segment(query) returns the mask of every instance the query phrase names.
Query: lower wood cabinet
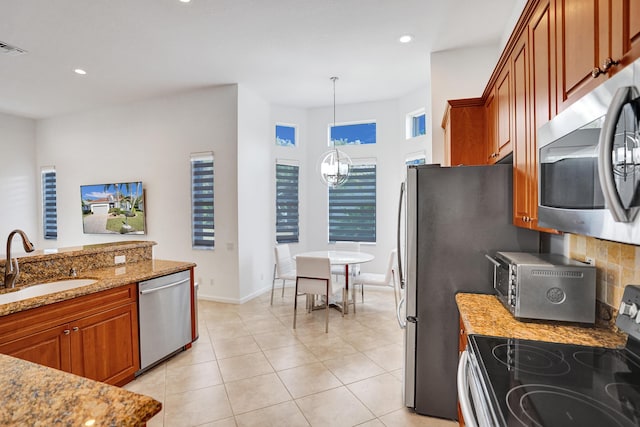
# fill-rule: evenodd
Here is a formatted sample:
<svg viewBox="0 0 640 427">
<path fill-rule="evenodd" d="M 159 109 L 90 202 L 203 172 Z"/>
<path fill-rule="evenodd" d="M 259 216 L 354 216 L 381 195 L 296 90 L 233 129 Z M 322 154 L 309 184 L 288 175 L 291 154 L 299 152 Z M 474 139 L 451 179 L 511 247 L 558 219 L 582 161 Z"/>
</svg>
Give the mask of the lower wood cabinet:
<svg viewBox="0 0 640 427">
<path fill-rule="evenodd" d="M 71 324 L 71 372 L 84 377 L 108 383 L 117 384 L 127 379 L 139 369 L 138 352 L 138 342 L 137 306 L 134 302 L 102 313 L 85 317 Z"/>
<path fill-rule="evenodd" d="M 70 334 L 69 325 L 64 324 L 18 338 L 0 345 L 0 353 L 61 370 L 71 372 L 70 355 Z"/>
<path fill-rule="evenodd" d="M 0 318 L 0 353 L 9 355 L 82 376 L 91 379 L 117 385 L 121 385 L 130 381 L 139 368 L 137 303 L 136 284 L 125 286 L 17 313 Z"/>
</svg>

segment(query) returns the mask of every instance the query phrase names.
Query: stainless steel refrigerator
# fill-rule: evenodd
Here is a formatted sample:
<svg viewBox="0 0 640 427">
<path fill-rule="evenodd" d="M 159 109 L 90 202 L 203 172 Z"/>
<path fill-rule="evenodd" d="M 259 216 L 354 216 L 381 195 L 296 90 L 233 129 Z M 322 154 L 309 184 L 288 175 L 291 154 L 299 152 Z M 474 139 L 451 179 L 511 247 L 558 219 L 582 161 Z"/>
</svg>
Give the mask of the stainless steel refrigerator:
<svg viewBox="0 0 640 427">
<path fill-rule="evenodd" d="M 493 269 L 484 254 L 494 254 L 497 250 L 539 252 L 539 236 L 537 232 L 512 226 L 512 164 L 501 164 L 489 166 L 440 167 L 436 165 L 412 166 L 407 169 L 407 178 L 401 193 L 398 221 L 398 239 L 400 270 L 400 279 L 405 289 L 403 302 L 405 315 L 398 306 L 398 319 L 405 328 L 404 400 L 406 405 L 420 414 L 449 419 L 457 419 L 456 373 L 458 357 L 459 316 L 454 295 L 459 292 L 493 293 L 492 278 Z"/>
</svg>

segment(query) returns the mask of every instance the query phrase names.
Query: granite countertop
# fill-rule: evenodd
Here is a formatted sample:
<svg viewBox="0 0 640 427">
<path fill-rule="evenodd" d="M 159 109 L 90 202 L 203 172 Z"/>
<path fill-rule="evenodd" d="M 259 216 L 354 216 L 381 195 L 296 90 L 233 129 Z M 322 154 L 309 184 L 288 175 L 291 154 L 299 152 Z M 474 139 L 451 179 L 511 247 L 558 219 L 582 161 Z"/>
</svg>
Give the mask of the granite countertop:
<svg viewBox="0 0 640 427">
<path fill-rule="evenodd" d="M 626 335 L 614 330 L 608 325 L 597 325 L 592 327 L 553 321 L 531 321 L 525 322 L 515 319 L 494 295 L 459 293 L 456 297 L 456 302 L 467 334 L 474 334 L 543 341 L 581 345 L 614 348 L 624 347 L 626 340 Z"/>
<path fill-rule="evenodd" d="M 111 267 L 85 271 L 77 275 L 76 279 L 94 279 L 98 281 L 90 285 L 69 290 L 27 299 L 20 301 L 0 305 L 0 316 L 6 315 L 33 308 L 58 302 L 93 293 L 165 275 L 195 267 L 196 264 L 189 262 L 158 260 L 156 259 L 124 264 Z M 4 290 L 0 293 L 10 292 L 20 290 L 16 289 Z M 52 277 L 51 281 L 60 280 Z M 70 279 L 70 277 L 65 277 L 61 279 Z"/>
<path fill-rule="evenodd" d="M 8 356 L 0 354 L 0 387 L 2 391 L 0 399 L 0 425 L 45 426 L 55 425 L 82 426 L 141 426 L 161 410 L 161 403 L 152 398 L 54 369 Z M 46 413 L 46 418 L 41 417 Z"/>
<path fill-rule="evenodd" d="M 37 249 L 29 253 L 21 253 L 15 254 L 12 256 L 18 258 L 20 263 L 31 262 L 35 262 L 43 260 L 51 260 L 63 258 L 67 258 L 80 255 L 97 254 L 107 252 L 112 252 L 117 249 L 122 250 L 136 248 L 151 247 L 157 244 L 155 241 L 124 241 L 118 242 L 101 243 L 79 246 L 45 249 Z M 6 258 L 6 254 L 0 254 L 0 258 Z"/>
</svg>

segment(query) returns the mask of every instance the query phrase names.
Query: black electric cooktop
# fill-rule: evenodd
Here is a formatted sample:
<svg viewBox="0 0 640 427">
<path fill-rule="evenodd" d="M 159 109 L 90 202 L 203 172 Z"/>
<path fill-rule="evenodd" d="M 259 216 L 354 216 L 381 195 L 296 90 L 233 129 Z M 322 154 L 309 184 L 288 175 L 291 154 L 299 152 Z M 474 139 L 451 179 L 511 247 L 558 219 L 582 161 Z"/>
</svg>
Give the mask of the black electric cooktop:
<svg viewBox="0 0 640 427">
<path fill-rule="evenodd" d="M 546 427 L 591 426 L 605 427 L 609 426 L 640 427 L 640 357 L 627 349 L 610 349 L 524 340 L 472 335 L 469 341 L 480 368 L 486 388 L 497 417 L 504 426 L 542 426 Z"/>
</svg>

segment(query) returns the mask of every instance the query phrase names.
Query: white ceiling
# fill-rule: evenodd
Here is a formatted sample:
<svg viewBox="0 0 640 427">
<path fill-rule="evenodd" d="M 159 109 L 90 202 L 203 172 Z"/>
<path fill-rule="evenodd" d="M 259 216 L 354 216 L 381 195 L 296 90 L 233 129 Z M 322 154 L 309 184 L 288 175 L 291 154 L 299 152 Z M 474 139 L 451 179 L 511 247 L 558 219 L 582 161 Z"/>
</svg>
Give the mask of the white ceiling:
<svg viewBox="0 0 640 427">
<path fill-rule="evenodd" d="M 174 0 L 6 0 L 0 3 L 0 41 L 27 50 L 27 54 L 18 56 L 0 55 L 0 111 L 33 118 L 42 118 L 209 86 L 238 83 L 249 88 L 273 104 L 306 108 L 330 105 L 332 100 L 331 76 L 337 76 L 337 104 L 398 98 L 427 83 L 429 52 L 492 43 L 499 44 L 505 33 L 509 33 L 526 0 L 193 0 L 187 5 Z M 398 43 L 398 37 L 407 33 L 412 34 L 416 41 L 405 45 Z M 87 75 L 79 76 L 72 71 L 76 68 L 86 69 Z"/>
</svg>

